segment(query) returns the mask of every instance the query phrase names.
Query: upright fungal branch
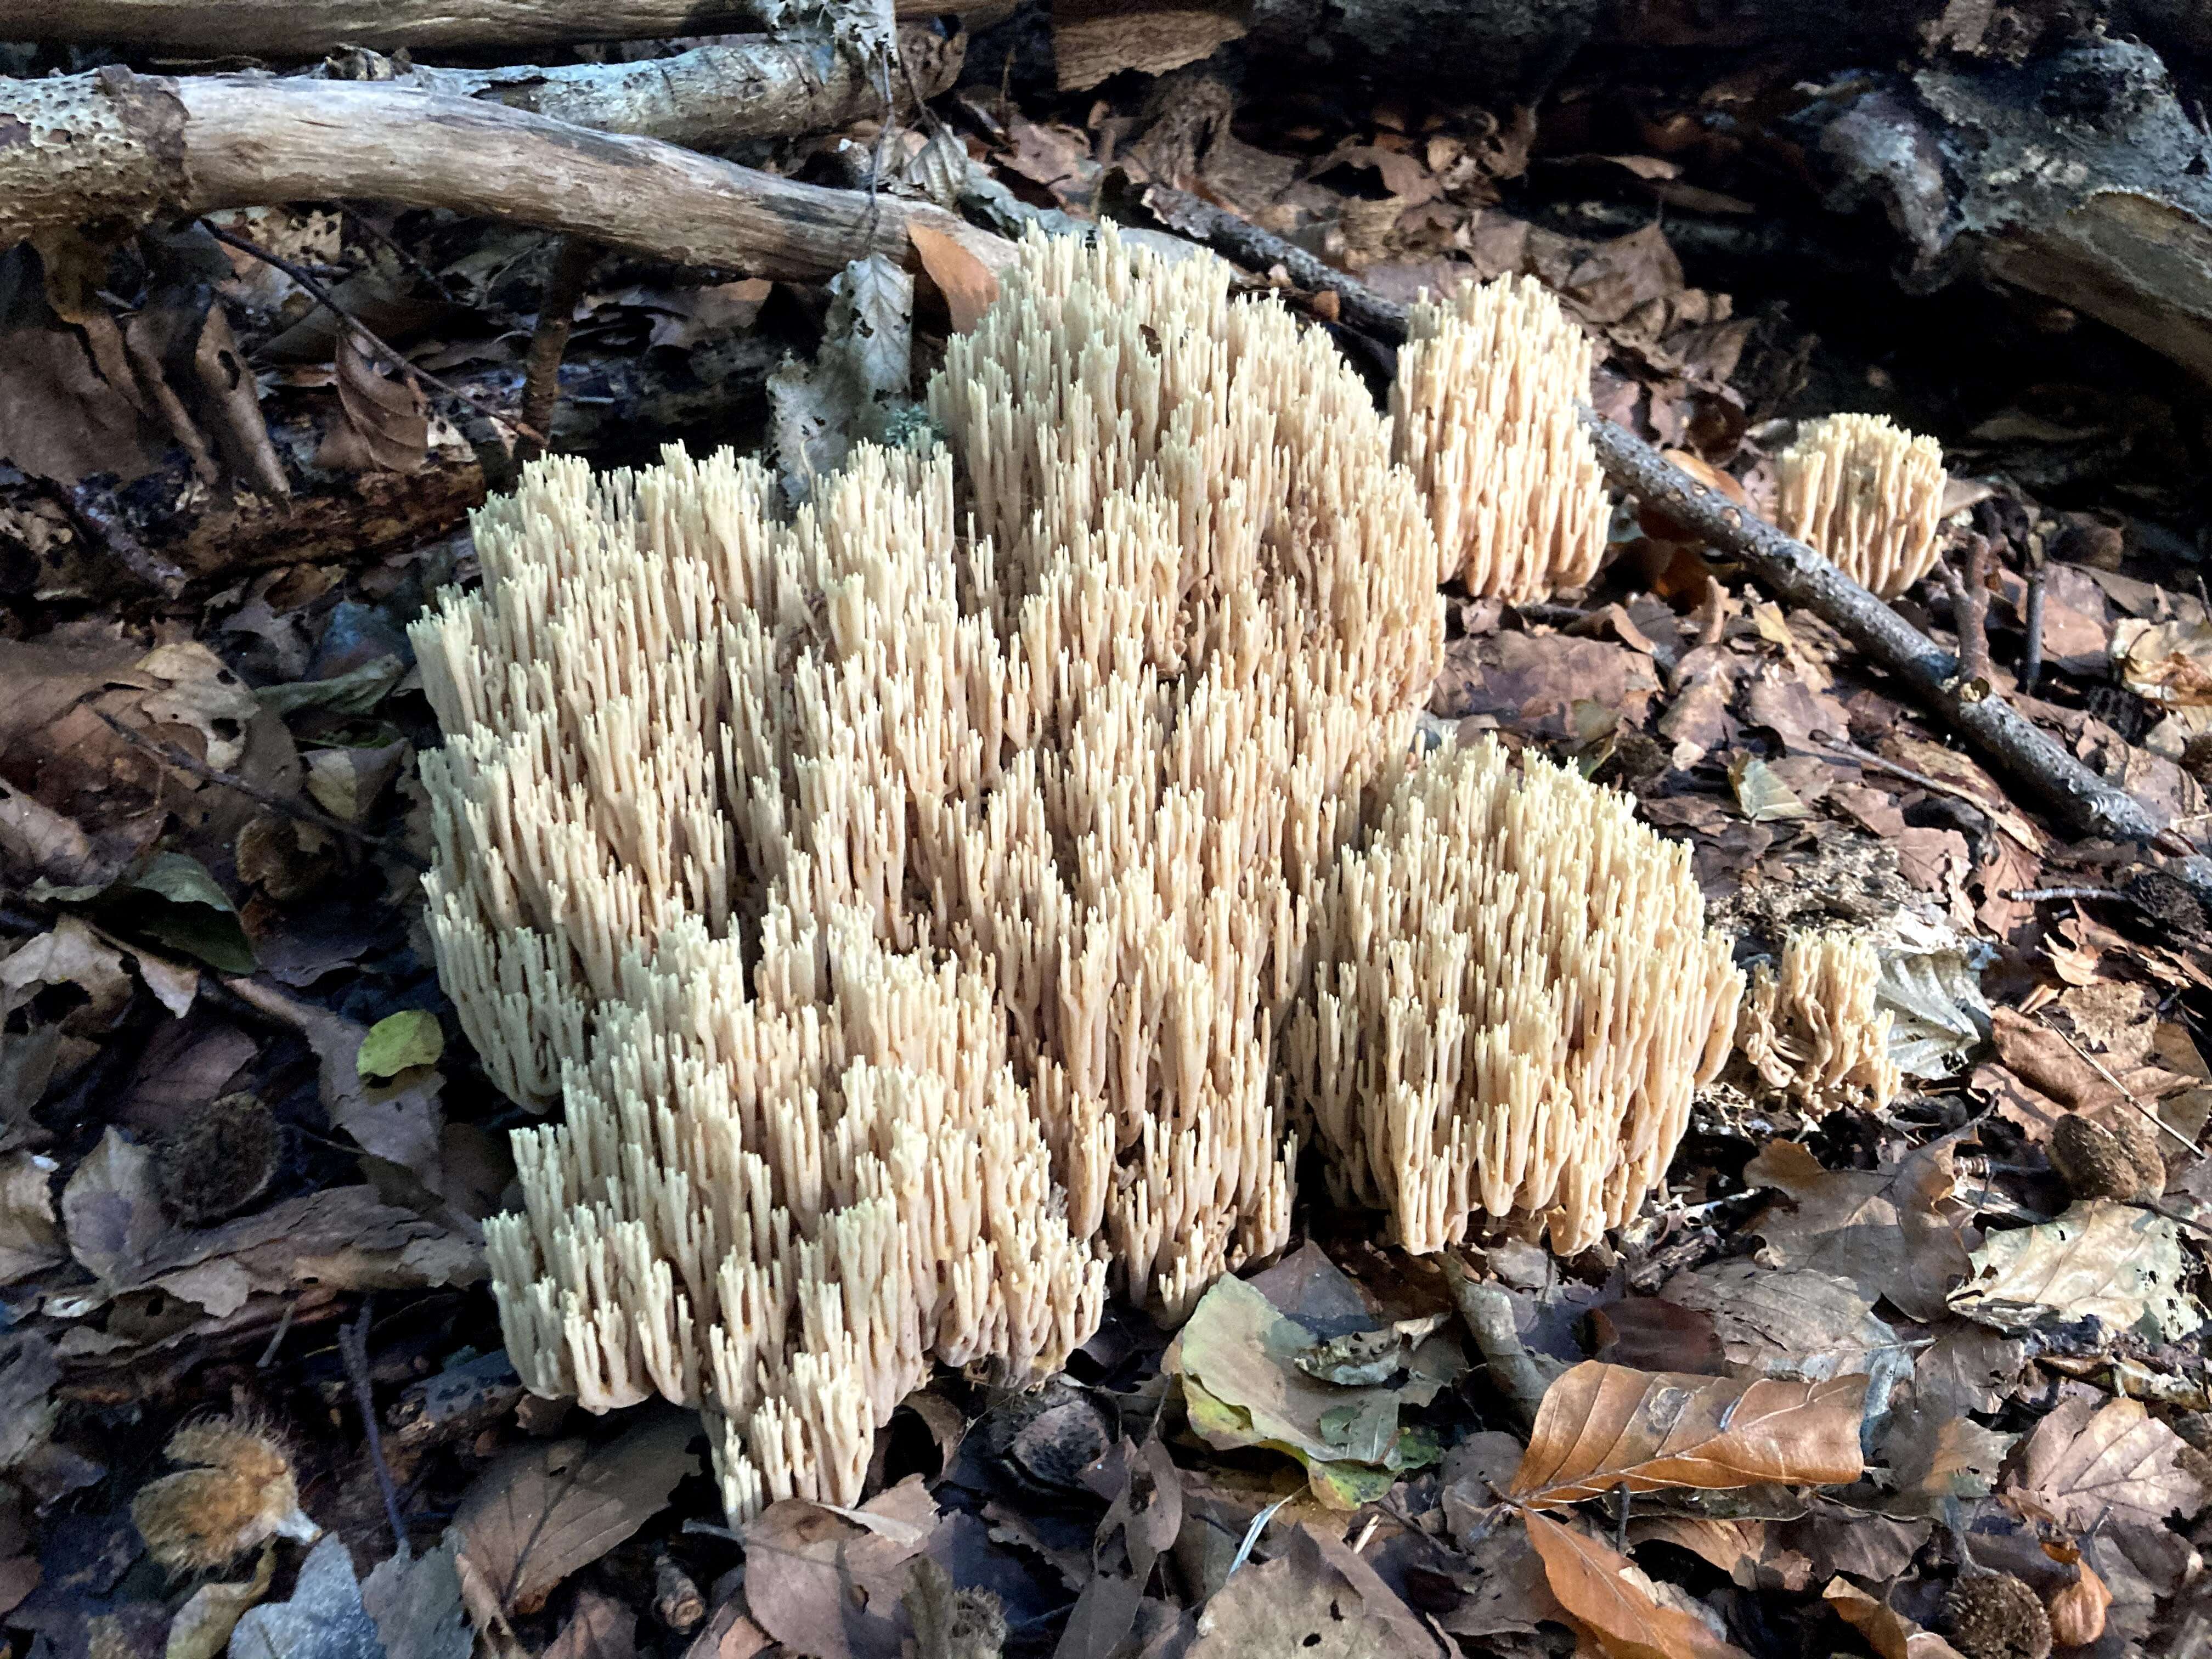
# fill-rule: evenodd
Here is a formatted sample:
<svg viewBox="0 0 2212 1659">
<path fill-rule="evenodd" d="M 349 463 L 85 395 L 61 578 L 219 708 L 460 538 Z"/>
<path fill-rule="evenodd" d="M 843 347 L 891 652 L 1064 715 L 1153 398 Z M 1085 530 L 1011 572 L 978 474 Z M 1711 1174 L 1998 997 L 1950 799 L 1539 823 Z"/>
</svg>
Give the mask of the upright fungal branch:
<svg viewBox="0 0 2212 1659">
<path fill-rule="evenodd" d="M 1776 459 L 1780 489 L 1778 524 L 1785 532 L 1817 549 L 1859 584 L 1882 599 L 1895 599 L 1927 574 L 1937 558 L 1936 535 L 1946 481 L 1941 447 L 1935 439 L 1909 433 L 1881 416 L 1846 413 L 1807 422 L 1793 445 Z"/>
<path fill-rule="evenodd" d="M 1285 1041 L 1285 1071 L 1349 1195 L 1389 1213 L 1398 1243 L 1419 1253 L 1462 1239 L 1477 1212 L 1540 1218 L 1555 1251 L 1577 1252 L 1629 1216 L 1662 1176 L 1686 1123 L 1693 1092 L 1726 1062 L 1742 983 L 1726 939 L 1708 930 L 1687 851 L 1636 820 L 1630 800 L 1538 758 L 1515 763 L 1488 741 L 1472 748 L 1449 747 L 1415 769 L 1389 801 L 1372 835 L 1340 854 L 1316 901 L 1313 995 L 1293 1014 Z"/>
<path fill-rule="evenodd" d="M 1901 1085 L 1900 1071 L 1887 1052 L 1891 1016 L 1876 1006 L 1881 961 L 1873 943 L 1845 928 L 1794 933 L 1784 940 L 1778 969 L 1760 966 L 1753 975 L 1737 1040 L 1761 1082 L 1814 1115 L 1844 1104 L 1888 1105 Z"/>
<path fill-rule="evenodd" d="M 1595 574 L 1607 543 L 1610 503 L 1595 453 L 1577 419 L 1577 404 L 1589 396 L 1593 351 L 1589 337 L 1534 278 L 1510 276 L 1482 284 L 1465 283 L 1443 303 L 1425 299 L 1412 307 L 1391 401 L 1397 457 L 1419 478 L 1441 541 L 1448 575 L 1459 575 L 1470 592 L 1522 602 L 1583 585 Z"/>
<path fill-rule="evenodd" d="M 487 1241 L 510 1352 L 531 1388 L 605 1410 L 656 1393 L 704 1409 L 732 1516 L 792 1493 L 854 1502 L 875 1427 L 938 1359 L 1018 1382 L 1054 1370 L 1097 1323 L 1108 1280 L 1173 1318 L 1219 1273 L 1284 1242 L 1293 1147 L 1273 1100 L 1273 1033 L 1304 980 L 1314 887 L 1407 752 L 1412 713 L 1442 655 L 1436 536 L 1362 385 L 1327 343 L 1270 301 L 1231 302 L 1225 266 L 1126 251 L 1109 231 L 1093 249 L 1033 241 L 994 309 L 951 349 L 928 395 L 942 449 L 863 453 L 787 524 L 763 468 L 726 455 L 596 477 L 572 461 L 544 462 L 476 522 L 483 591 L 444 597 L 413 634 L 447 746 L 425 761 L 440 842 L 427 893 L 441 975 L 493 1078 L 518 1099 L 565 1106 L 564 1121 L 516 1137 L 527 1212 L 490 1223 Z"/>
</svg>

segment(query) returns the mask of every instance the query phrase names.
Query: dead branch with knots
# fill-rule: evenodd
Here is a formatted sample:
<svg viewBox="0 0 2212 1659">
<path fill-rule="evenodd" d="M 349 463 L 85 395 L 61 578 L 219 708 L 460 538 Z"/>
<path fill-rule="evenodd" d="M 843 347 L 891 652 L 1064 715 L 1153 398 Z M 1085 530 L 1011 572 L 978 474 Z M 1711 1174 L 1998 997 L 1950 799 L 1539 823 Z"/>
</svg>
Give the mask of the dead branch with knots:
<svg viewBox="0 0 2212 1659">
<path fill-rule="evenodd" d="M 245 56 L 303 60 L 349 46 L 377 51 L 556 46 L 574 42 L 672 38 L 774 25 L 782 9 L 772 0 L 491 0 L 459 9 L 439 0 L 229 0 L 213 7 L 192 0 L 0 0 L 0 40 L 157 51 L 210 58 Z M 898 0 L 897 15 L 915 18 L 959 13 L 981 23 L 1008 7 L 992 0 Z"/>
<path fill-rule="evenodd" d="M 1004 264 L 1007 245 L 931 204 L 805 185 L 648 138 L 594 131 L 528 111 L 398 86 L 226 75 L 179 78 L 143 76 L 111 66 L 87 75 L 0 83 L 0 130 L 20 129 L 16 142 L 0 146 L 0 246 L 70 234 L 82 226 L 119 234 L 160 215 L 309 199 L 367 198 L 544 227 L 647 256 L 785 280 L 817 281 L 875 252 L 907 261 L 910 224 L 939 230 L 993 264 Z"/>
</svg>

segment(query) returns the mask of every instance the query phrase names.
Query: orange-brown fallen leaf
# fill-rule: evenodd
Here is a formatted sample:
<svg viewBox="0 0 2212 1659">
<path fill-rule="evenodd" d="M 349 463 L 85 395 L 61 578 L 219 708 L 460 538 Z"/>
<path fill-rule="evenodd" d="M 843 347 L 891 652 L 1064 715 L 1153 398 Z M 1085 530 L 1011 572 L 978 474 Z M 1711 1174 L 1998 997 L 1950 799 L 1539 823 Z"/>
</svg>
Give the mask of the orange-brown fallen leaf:
<svg viewBox="0 0 2212 1659">
<path fill-rule="evenodd" d="M 1763 1484 L 1824 1485 L 1855 1481 L 1863 1470 L 1859 1431 L 1867 1377 L 1855 1375 L 1813 1383 L 1650 1372 L 1587 1361 L 1559 1377 L 1544 1395 L 1528 1447 L 1507 1496 L 1528 1507 L 1555 1507 L 1626 1486 L 1632 1492 L 1671 1488 L 1725 1489 Z"/>
<path fill-rule="evenodd" d="M 911 239 L 924 270 L 945 298 L 954 333 L 964 333 L 971 328 L 999 295 L 999 276 L 975 255 L 950 235 L 925 226 L 916 226 Z"/>
<path fill-rule="evenodd" d="M 1583 1632 L 1610 1659 L 1747 1659 L 1741 1650 L 1717 1636 L 1693 1613 L 1657 1601 L 1650 1581 L 1632 1561 L 1589 1534 L 1532 1510 L 1523 1516 L 1553 1594 Z"/>
<path fill-rule="evenodd" d="M 1840 1617 L 1856 1629 L 1881 1659 L 1960 1659 L 1957 1651 L 1944 1638 L 1922 1627 L 1839 1575 L 1823 1589 L 1823 1599 Z"/>
</svg>

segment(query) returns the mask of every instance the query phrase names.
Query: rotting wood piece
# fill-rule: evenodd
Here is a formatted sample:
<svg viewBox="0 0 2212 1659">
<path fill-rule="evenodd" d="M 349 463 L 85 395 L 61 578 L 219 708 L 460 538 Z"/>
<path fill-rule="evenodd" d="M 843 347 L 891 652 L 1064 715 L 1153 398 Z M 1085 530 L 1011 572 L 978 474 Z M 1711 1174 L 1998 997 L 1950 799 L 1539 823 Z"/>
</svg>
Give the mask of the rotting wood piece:
<svg viewBox="0 0 2212 1659">
<path fill-rule="evenodd" d="M 557 229 L 653 258 L 785 280 L 817 281 L 872 252 L 909 259 L 908 223 L 927 223 L 986 258 L 1012 257 L 1003 242 L 928 204 L 801 184 L 647 138 L 599 132 L 505 106 L 411 91 L 387 82 L 275 81 L 240 76 L 155 78 L 112 66 L 86 75 L 0 82 L 0 131 L 15 137 L 0 148 L 0 246 L 67 235 L 86 226 L 103 238 L 125 234 L 158 214 L 339 198 L 380 200 Z"/>
<path fill-rule="evenodd" d="M 176 54 L 302 60 L 349 46 L 382 51 L 562 45 L 573 42 L 678 37 L 771 26 L 782 8 L 771 0 L 487 0 L 459 8 L 442 0 L 228 0 L 214 7 L 191 0 L 0 0 L 0 40 L 133 48 Z M 1002 0 L 898 0 L 897 14 L 913 19 L 951 13 L 972 16 L 979 26 L 1010 7 Z"/>
<path fill-rule="evenodd" d="M 863 64 L 848 53 L 823 54 L 817 43 L 761 37 L 729 39 L 662 58 L 625 63 L 459 68 L 422 66 L 395 74 L 388 60 L 369 53 L 339 54 L 316 78 L 386 82 L 395 88 L 504 106 L 598 131 L 624 133 L 696 148 L 711 148 L 740 140 L 831 131 L 884 112 L 881 87 Z M 958 76 L 967 42 L 964 33 L 948 38 L 931 27 L 910 25 L 900 29 L 900 72 L 893 80 L 900 112 L 947 89 Z"/>
<path fill-rule="evenodd" d="M 488 485 L 481 455 L 441 449 L 412 475 L 377 470 L 307 480 L 290 497 L 190 489 L 188 477 L 165 471 L 121 489 L 96 479 L 62 492 L 79 540 L 100 556 L 82 568 L 127 572 L 146 587 L 172 597 L 257 568 L 333 558 L 351 563 L 456 529 L 484 498 Z M 550 436 L 556 452 L 601 452 L 611 445 L 634 446 L 687 430 L 744 431 L 765 418 L 765 380 L 784 355 L 781 343 L 763 338 L 739 341 L 720 378 L 709 381 L 660 361 L 666 354 L 595 356 L 564 362 Z M 507 364 L 467 377 L 464 384 L 488 401 L 512 404 L 520 392 L 520 369 Z M 276 434 L 289 450 L 311 453 L 319 434 L 277 425 Z M 51 489 L 34 482 L 0 489 L 0 507 Z M 12 550 L 0 533 L 0 578 L 10 572 Z"/>
</svg>

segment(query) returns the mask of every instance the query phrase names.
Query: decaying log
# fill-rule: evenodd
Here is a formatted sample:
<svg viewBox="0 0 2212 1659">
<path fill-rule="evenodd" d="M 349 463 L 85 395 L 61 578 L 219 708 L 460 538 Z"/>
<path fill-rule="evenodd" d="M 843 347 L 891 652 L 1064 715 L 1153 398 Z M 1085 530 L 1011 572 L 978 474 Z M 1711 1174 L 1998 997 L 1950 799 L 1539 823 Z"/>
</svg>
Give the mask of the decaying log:
<svg viewBox="0 0 2212 1659">
<path fill-rule="evenodd" d="M 112 67 L 80 76 L 0 84 L 0 247 L 89 228 L 94 235 L 118 236 L 159 215 L 295 201 L 366 198 L 544 227 L 657 258 L 786 280 L 818 280 L 872 252 L 909 261 L 908 223 L 936 228 L 989 260 L 1003 261 L 1007 246 L 930 204 L 801 184 L 652 139 L 597 132 L 526 111 L 391 85 L 228 75 L 177 78 L 142 76 Z"/>
<path fill-rule="evenodd" d="M 880 86 L 852 53 L 823 52 L 817 45 L 758 36 L 718 42 L 663 58 L 631 63 L 465 69 L 420 66 L 392 76 L 387 84 L 415 91 L 498 104 L 598 131 L 630 134 L 693 148 L 712 148 L 741 139 L 827 131 L 884 112 Z M 901 71 L 893 86 L 901 114 L 910 112 L 914 95 L 927 100 L 951 87 L 958 76 L 966 36 L 943 36 L 933 28 L 912 25 L 900 30 Z M 391 66 L 377 58 L 375 74 L 357 78 L 381 80 Z"/>
<path fill-rule="evenodd" d="M 1834 207 L 1873 204 L 1884 210 L 1905 246 L 1906 283 L 1927 290 L 1962 276 L 1982 276 L 2051 298 L 2125 332 L 2206 380 L 2212 380 L 2212 137 L 2192 118 L 2159 54 L 2138 42 L 2094 38 L 2021 64 L 1929 67 L 1908 76 L 1873 76 L 1815 105 L 1802 119 L 1809 157 L 1827 171 Z"/>
<path fill-rule="evenodd" d="M 303 61 L 345 46 L 418 52 L 486 46 L 548 46 L 582 41 L 668 38 L 776 27 L 793 9 L 786 0 L 467 0 L 459 6 L 447 0 L 0 0 L 0 40 L 106 46 L 210 58 L 241 56 L 272 61 Z M 1011 7 L 1002 0 L 897 0 L 901 17 L 972 14 L 979 23 Z"/>
<path fill-rule="evenodd" d="M 1888 605 L 1852 580 L 1821 555 L 1694 480 L 1633 434 L 1583 407 L 1582 419 L 1609 478 L 1633 500 L 1651 505 L 1742 564 L 1773 595 L 1814 612 L 1844 634 L 1873 662 L 1899 678 L 1929 712 L 1965 738 L 2073 835 L 2144 844 L 2170 856 L 2168 869 L 2203 901 L 2212 904 L 2212 860 L 2194 853 L 2189 842 L 2131 793 L 2104 779 L 1998 696 L 1988 695 L 1961 674 L 1959 662 Z M 1340 316 L 1355 318 L 1386 343 L 1403 343 L 1406 310 L 1276 236 L 1226 213 L 1155 187 L 1144 198 L 1168 222 L 1249 268 L 1279 266 L 1300 286 L 1336 293 Z"/>
</svg>

